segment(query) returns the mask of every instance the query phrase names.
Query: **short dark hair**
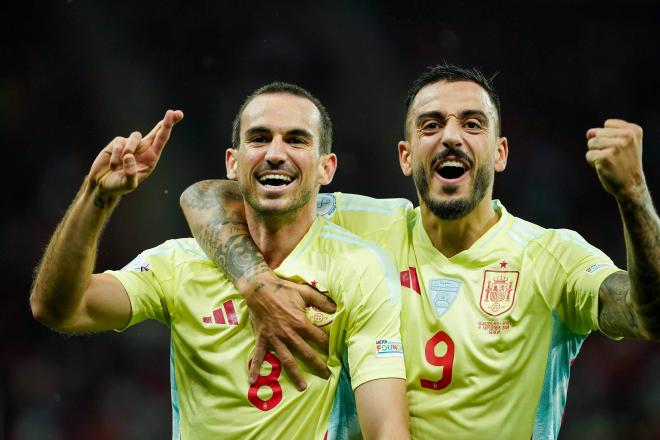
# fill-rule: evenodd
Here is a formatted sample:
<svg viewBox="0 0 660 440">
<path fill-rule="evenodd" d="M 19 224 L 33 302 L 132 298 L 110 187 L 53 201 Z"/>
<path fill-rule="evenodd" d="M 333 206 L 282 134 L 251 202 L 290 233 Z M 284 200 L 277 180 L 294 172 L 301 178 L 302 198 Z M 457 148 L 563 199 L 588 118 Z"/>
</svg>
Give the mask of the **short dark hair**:
<svg viewBox="0 0 660 440">
<path fill-rule="evenodd" d="M 321 117 L 319 131 L 320 131 L 319 148 L 319 153 L 323 155 L 331 153 L 332 139 L 333 134 L 331 119 L 326 109 L 320 101 L 308 91 L 301 87 L 296 85 L 284 82 L 272 82 L 256 90 L 246 97 L 234 119 L 232 126 L 232 147 L 238 149 L 240 145 L 241 116 L 245 108 L 252 100 L 258 96 L 268 94 L 279 94 L 277 93 L 289 94 L 307 99 L 315 105 L 319 112 Z"/>
<path fill-rule="evenodd" d="M 496 110 L 497 122 L 497 134 L 501 133 L 501 111 L 499 98 L 494 88 L 493 81 L 497 73 L 488 78 L 477 67 L 469 68 L 465 68 L 450 64 L 445 63 L 429 67 L 414 81 L 405 98 L 405 109 L 404 132 L 408 138 L 408 118 L 411 105 L 420 90 L 427 85 L 442 81 L 450 82 L 467 81 L 475 83 L 480 86 L 486 91 L 494 105 Z"/>
</svg>

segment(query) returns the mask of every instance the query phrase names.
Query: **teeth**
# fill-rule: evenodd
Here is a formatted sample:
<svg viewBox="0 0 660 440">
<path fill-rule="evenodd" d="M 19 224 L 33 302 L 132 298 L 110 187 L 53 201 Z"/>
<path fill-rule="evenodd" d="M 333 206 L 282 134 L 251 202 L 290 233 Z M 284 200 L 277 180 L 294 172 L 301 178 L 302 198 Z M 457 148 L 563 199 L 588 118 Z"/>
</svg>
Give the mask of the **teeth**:
<svg viewBox="0 0 660 440">
<path fill-rule="evenodd" d="M 264 181 L 273 179 L 280 180 L 287 182 L 291 182 L 292 181 L 291 177 L 286 175 L 270 174 L 265 174 L 267 175 L 260 176 L 259 179 L 260 182 L 264 182 Z"/>
<path fill-rule="evenodd" d="M 440 167 L 442 168 L 447 167 L 456 167 L 465 168 L 464 164 L 461 162 L 453 160 L 450 160 L 443 162 Z"/>
</svg>

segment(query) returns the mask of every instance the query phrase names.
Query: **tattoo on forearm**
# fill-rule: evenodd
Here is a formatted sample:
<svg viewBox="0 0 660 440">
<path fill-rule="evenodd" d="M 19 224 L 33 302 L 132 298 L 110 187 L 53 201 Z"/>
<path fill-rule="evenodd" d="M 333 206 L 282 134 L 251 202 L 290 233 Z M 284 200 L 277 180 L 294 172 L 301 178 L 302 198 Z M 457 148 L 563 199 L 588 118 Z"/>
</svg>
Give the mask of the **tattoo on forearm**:
<svg viewBox="0 0 660 440">
<path fill-rule="evenodd" d="M 99 208 L 102 209 L 105 207 L 107 200 L 107 198 L 99 195 L 95 197 L 94 201 L 94 205 Z"/>
<path fill-rule="evenodd" d="M 660 220 L 653 206 L 650 196 L 646 191 L 643 201 L 639 203 L 621 203 L 620 208 L 623 221 L 626 241 L 628 270 L 631 288 L 631 297 L 636 306 L 636 311 L 644 329 L 652 335 L 660 336 Z"/>
<path fill-rule="evenodd" d="M 599 296 L 601 304 L 599 312 L 599 324 L 601 329 L 608 335 L 613 336 L 641 337 L 640 331 L 637 318 L 633 310 L 627 300 L 630 292 L 630 284 L 628 276 L 625 272 L 616 272 L 605 279 L 600 287 Z"/>
<path fill-rule="evenodd" d="M 250 236 L 245 220 L 238 212 L 243 209 L 243 199 L 238 189 L 225 186 L 221 188 L 217 182 L 205 181 L 186 191 L 182 200 L 185 211 L 197 211 L 195 217 L 208 219 L 205 224 L 191 224 L 191 230 L 201 246 L 217 265 L 225 270 L 232 282 L 242 279 L 250 283 L 257 275 L 270 270 Z M 218 209 L 221 205 L 225 209 Z"/>
<path fill-rule="evenodd" d="M 225 268 L 232 281 L 243 278 L 247 281 L 251 281 L 255 276 L 269 270 L 255 245 L 249 235 L 235 235 L 228 239 L 227 244 L 219 251 L 215 254 L 222 253 L 217 258 L 226 260 Z"/>
</svg>

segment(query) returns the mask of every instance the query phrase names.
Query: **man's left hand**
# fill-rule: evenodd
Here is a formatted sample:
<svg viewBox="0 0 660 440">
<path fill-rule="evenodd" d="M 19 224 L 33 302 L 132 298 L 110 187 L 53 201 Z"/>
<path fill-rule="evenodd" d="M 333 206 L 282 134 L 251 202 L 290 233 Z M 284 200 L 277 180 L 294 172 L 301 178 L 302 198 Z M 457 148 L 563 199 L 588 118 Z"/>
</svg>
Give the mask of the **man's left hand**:
<svg viewBox="0 0 660 440">
<path fill-rule="evenodd" d="M 586 134 L 588 140 L 586 158 L 590 165 L 594 167 L 604 188 L 620 202 L 637 200 L 645 191 L 645 182 L 642 165 L 642 143 L 643 131 L 641 126 L 618 119 L 607 119 L 602 127 L 589 129 Z"/>
</svg>

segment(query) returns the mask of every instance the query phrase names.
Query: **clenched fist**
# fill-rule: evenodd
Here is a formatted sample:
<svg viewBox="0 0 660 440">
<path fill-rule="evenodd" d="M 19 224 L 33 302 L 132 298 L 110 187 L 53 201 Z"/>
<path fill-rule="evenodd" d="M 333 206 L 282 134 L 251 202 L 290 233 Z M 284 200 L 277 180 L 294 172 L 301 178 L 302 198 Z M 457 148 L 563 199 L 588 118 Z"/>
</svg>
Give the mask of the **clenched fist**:
<svg viewBox="0 0 660 440">
<path fill-rule="evenodd" d="M 602 128 L 591 128 L 586 132 L 588 149 L 586 156 L 588 163 L 594 167 L 604 188 L 620 202 L 635 200 L 644 192 L 645 182 L 642 165 L 642 143 L 643 131 L 641 126 L 618 119 L 607 119 Z"/>
<path fill-rule="evenodd" d="M 99 153 L 90 170 L 89 178 L 102 194 L 109 196 L 116 196 L 124 194 L 133 190 L 152 173 L 169 138 L 174 125 L 183 119 L 183 113 L 179 110 L 168 110 L 162 120 L 158 122 L 148 135 L 144 137 L 138 132 L 133 132 L 128 138 L 117 137 L 112 141 Z"/>
</svg>

